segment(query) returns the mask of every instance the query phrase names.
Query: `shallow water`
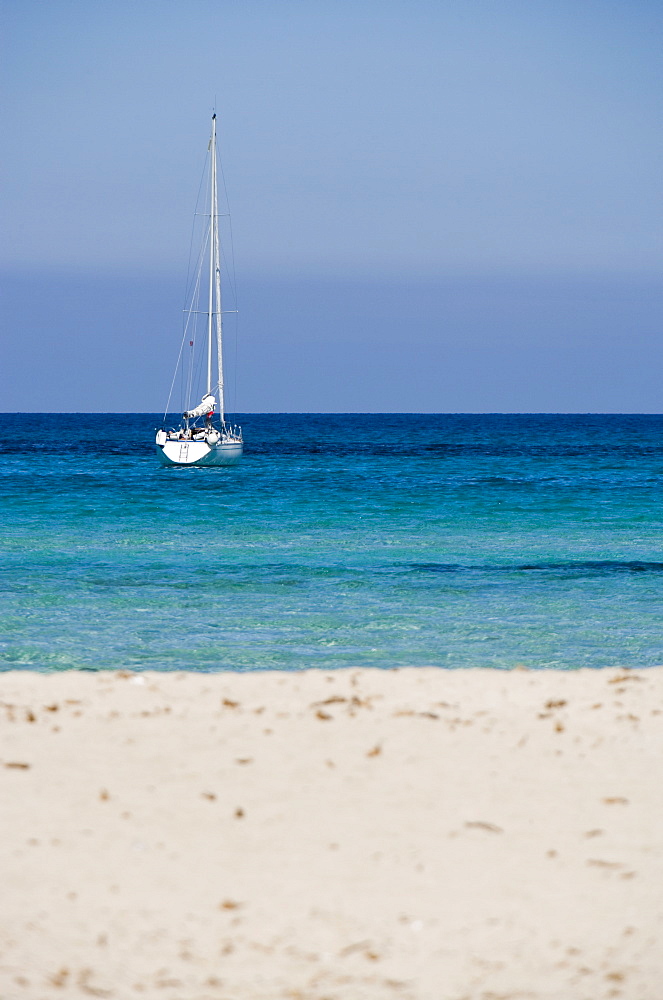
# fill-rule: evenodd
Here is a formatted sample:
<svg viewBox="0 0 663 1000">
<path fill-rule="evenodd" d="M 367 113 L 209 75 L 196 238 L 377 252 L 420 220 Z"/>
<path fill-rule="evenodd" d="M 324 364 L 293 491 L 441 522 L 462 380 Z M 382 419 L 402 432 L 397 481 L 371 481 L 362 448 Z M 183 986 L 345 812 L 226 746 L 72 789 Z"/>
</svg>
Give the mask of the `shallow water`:
<svg viewBox="0 0 663 1000">
<path fill-rule="evenodd" d="M 663 416 L 489 415 L 247 415 L 241 418 L 246 442 L 243 463 L 230 469 L 163 469 L 157 463 L 152 442 L 156 415 L 107 415 L 6 415 L 0 418 L 0 490 L 3 508 L 0 589 L 0 669 L 129 669 L 198 670 L 415 665 L 515 667 L 645 666 L 663 662 L 661 611 L 663 604 Z"/>
</svg>

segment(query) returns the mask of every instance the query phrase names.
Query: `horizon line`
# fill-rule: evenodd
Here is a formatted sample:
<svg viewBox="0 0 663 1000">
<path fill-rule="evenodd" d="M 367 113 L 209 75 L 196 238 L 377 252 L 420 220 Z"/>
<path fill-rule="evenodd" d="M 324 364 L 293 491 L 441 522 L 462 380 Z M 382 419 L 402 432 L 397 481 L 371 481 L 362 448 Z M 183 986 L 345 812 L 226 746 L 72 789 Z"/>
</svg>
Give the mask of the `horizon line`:
<svg viewBox="0 0 663 1000">
<path fill-rule="evenodd" d="M 580 410 L 562 411 L 545 410 L 541 411 L 384 411 L 375 410 L 363 411 L 354 410 L 332 411 L 312 411 L 304 410 L 282 411 L 275 410 L 255 411 L 237 410 L 225 415 L 234 417 L 243 416 L 380 416 L 386 417 L 393 416 L 663 416 L 663 411 L 584 411 Z M 0 417 L 15 416 L 49 416 L 53 415 L 72 416 L 164 416 L 163 411 L 90 411 L 86 410 L 60 411 L 10 410 L 12 411 L 0 411 Z M 166 416 L 180 416 L 180 411 L 170 411 Z"/>
</svg>

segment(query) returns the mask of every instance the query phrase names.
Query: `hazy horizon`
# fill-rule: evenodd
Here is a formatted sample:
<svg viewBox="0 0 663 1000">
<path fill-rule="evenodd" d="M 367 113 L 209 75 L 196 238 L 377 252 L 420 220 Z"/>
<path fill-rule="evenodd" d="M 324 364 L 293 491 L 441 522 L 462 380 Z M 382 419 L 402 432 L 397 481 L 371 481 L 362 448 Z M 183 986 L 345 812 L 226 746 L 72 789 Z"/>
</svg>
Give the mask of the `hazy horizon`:
<svg viewBox="0 0 663 1000">
<path fill-rule="evenodd" d="M 233 218 L 239 301 L 237 409 L 249 412 L 660 412 L 663 352 L 663 159 L 660 138 L 663 7 L 650 1 L 626 8 L 615 0 L 450 3 L 359 0 L 349 8 L 324 0 L 168 3 L 156 0 L 90 6 L 82 0 L 27 1 L 1 7 L 3 31 L 4 238 L 0 247 L 4 340 L 0 410 L 29 412 L 35 398 L 53 412 L 156 412 L 165 401 L 179 342 L 191 223 L 213 105 L 218 110 L 221 155 Z M 228 322 L 228 369 L 234 385 L 234 328 Z"/>
</svg>

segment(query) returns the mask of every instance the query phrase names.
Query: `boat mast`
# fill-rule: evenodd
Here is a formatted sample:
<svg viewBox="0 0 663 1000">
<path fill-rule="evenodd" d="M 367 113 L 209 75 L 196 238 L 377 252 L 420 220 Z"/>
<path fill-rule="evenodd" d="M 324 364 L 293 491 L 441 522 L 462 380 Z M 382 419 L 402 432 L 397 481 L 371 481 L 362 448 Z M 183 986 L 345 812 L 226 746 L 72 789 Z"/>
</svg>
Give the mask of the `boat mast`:
<svg viewBox="0 0 663 1000">
<path fill-rule="evenodd" d="M 216 113 L 212 117 L 212 132 L 209 147 L 211 160 L 210 173 L 210 218 L 209 241 L 209 276 L 208 299 L 208 332 L 207 355 L 207 394 L 211 394 L 212 382 L 212 344 L 214 277 L 215 268 L 216 216 Z"/>
<path fill-rule="evenodd" d="M 213 121 L 213 148 L 212 152 L 214 181 L 213 192 L 214 234 L 214 262 L 216 317 L 217 365 L 218 378 L 217 385 L 219 404 L 219 415 L 221 426 L 225 428 L 224 390 L 222 336 L 222 301 L 220 267 L 220 246 L 218 217 L 218 196 L 216 152 L 216 140 L 215 115 Z"/>
</svg>

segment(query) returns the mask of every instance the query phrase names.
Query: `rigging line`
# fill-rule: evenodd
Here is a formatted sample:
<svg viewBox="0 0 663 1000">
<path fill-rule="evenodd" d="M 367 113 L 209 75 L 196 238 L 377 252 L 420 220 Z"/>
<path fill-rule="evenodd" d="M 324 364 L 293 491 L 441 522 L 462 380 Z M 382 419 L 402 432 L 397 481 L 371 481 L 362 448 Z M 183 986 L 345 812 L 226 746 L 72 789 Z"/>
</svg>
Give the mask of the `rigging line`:
<svg viewBox="0 0 663 1000">
<path fill-rule="evenodd" d="M 223 269 L 228 281 L 232 295 L 233 303 L 235 306 L 235 310 L 223 310 L 224 312 L 237 311 L 236 293 L 236 289 L 233 284 L 232 279 L 232 275 L 228 264 L 227 255 L 222 244 L 220 247 L 220 252 L 223 264 Z"/>
<path fill-rule="evenodd" d="M 229 226 L 229 239 L 231 254 L 232 271 L 229 263 L 226 248 L 222 242 L 220 246 L 220 252 L 223 268 L 232 297 L 235 308 L 231 310 L 223 310 L 223 314 L 235 314 L 234 331 L 234 353 L 232 379 L 233 383 L 233 410 L 236 411 L 237 402 L 238 354 L 238 345 L 237 292 L 235 267 L 234 248 L 232 236 L 232 222 L 230 214 L 228 214 Z"/>
<path fill-rule="evenodd" d="M 184 310 L 186 318 L 184 321 L 183 330 L 178 357 L 176 363 L 165 412 L 164 415 L 164 423 L 166 415 L 169 411 L 170 404 L 178 369 L 179 369 L 185 342 L 188 336 L 193 316 L 198 312 L 192 308 L 198 305 L 199 295 L 200 295 L 201 267 L 199 261 L 195 284 L 189 296 L 187 296 L 187 301 L 191 300 L 191 306 L 188 310 Z M 184 366 L 182 366 L 182 380 L 184 377 Z M 201 251 L 200 257 L 204 256 Z M 194 332 L 194 341 L 195 339 L 195 330 Z"/>
<path fill-rule="evenodd" d="M 195 346 L 193 347 L 194 353 L 191 390 L 198 390 L 189 397 L 191 402 L 187 403 L 187 410 L 192 408 L 191 401 L 195 405 L 206 394 L 205 385 L 205 373 L 206 363 L 205 352 L 199 352 L 196 361 L 195 352 Z"/>
<path fill-rule="evenodd" d="M 222 160 L 219 160 L 219 169 L 222 179 L 224 193 L 226 204 L 228 210 L 227 214 L 229 230 L 232 267 L 232 277 L 229 270 L 228 274 L 231 284 L 236 307 L 237 308 L 236 276 L 235 267 L 234 243 L 232 225 L 232 217 L 226 183 Z"/>
<path fill-rule="evenodd" d="M 229 214 L 223 217 L 228 219 L 228 225 L 223 234 L 223 238 L 220 242 L 220 253 L 226 285 L 231 291 L 234 305 L 236 306 L 236 300 L 237 296 L 236 283 L 234 272 L 234 250 L 232 238 L 232 222 Z M 230 259 L 233 265 L 232 270 L 229 263 L 228 250 L 230 248 Z"/>
<path fill-rule="evenodd" d="M 237 287 L 233 232 L 232 225 L 232 217 L 229 212 L 228 217 L 228 227 L 230 240 L 231 262 L 232 274 L 230 271 L 226 255 L 224 253 L 224 262 L 228 276 L 233 295 L 233 300 L 235 308 L 234 323 L 234 353 L 233 376 L 233 401 L 235 414 L 237 411 L 237 395 L 238 373 L 239 315 L 239 308 Z"/>
<path fill-rule="evenodd" d="M 181 340 L 179 352 L 172 380 L 165 411 L 164 412 L 163 422 L 165 423 L 167 415 L 169 411 L 171 399 L 178 370 L 180 369 L 180 364 L 186 336 L 186 327 Z"/>
<path fill-rule="evenodd" d="M 188 411 L 191 407 L 191 397 L 193 373 L 195 358 L 195 337 L 194 339 L 194 346 L 190 345 L 186 385 L 185 396 L 185 409 Z"/>
<path fill-rule="evenodd" d="M 237 311 L 235 314 L 234 328 L 235 336 L 235 353 L 233 369 L 233 409 L 234 411 L 233 418 L 236 419 L 237 407 L 237 388 L 238 366 L 238 333 L 239 317 Z"/>
<path fill-rule="evenodd" d="M 184 365 L 180 368 L 184 346 L 186 340 L 188 335 L 191 322 L 191 314 L 190 312 L 184 323 L 182 336 L 178 355 L 172 380 L 165 412 L 164 413 L 164 423 L 167 414 L 170 410 L 170 405 L 178 370 L 181 370 L 181 381 L 184 382 Z M 197 282 L 193 293 L 195 298 L 199 284 L 200 276 L 198 276 Z M 184 390 L 182 385 L 180 389 L 180 395 L 183 396 Z"/>
<path fill-rule="evenodd" d="M 206 153 L 200 180 L 195 205 L 194 216 L 192 222 L 187 267 L 187 274 L 185 288 L 183 312 L 187 313 L 187 305 L 196 295 L 196 291 L 200 281 L 200 261 L 204 253 L 204 249 L 200 251 L 197 262 L 195 283 L 192 288 L 192 261 L 196 218 L 198 214 L 197 210 L 200 203 L 201 193 L 206 177 L 209 157 Z M 169 410 L 178 370 L 182 360 L 182 355 L 191 317 L 190 314 L 183 324 L 183 331 L 178 356 L 173 374 L 164 417 L 164 423 Z M 184 380 L 184 367 L 182 366 L 181 373 Z"/>
<path fill-rule="evenodd" d="M 231 232 L 231 243 L 232 263 L 233 275 L 229 277 L 232 290 L 235 308 L 234 313 L 234 348 L 233 369 L 232 373 L 233 377 L 233 420 L 236 420 L 238 393 L 237 394 L 239 361 L 238 357 L 239 331 L 239 312 L 237 298 L 237 291 L 235 275 L 235 267 L 234 252 L 232 242 L 232 229 Z M 226 266 L 226 270 L 228 273 L 228 264 L 224 255 L 224 262 Z"/>
<path fill-rule="evenodd" d="M 180 369 L 180 405 L 179 410 L 181 414 L 186 407 L 183 405 L 184 399 L 185 388 L 184 387 L 184 365 L 182 365 Z"/>
<path fill-rule="evenodd" d="M 206 153 L 195 203 L 195 208 L 191 228 L 191 232 L 187 270 L 186 286 L 185 293 L 185 306 L 191 295 L 191 274 L 192 272 L 191 263 L 193 251 L 194 239 L 197 217 L 205 213 L 198 213 L 198 207 L 200 203 L 201 194 L 208 170 L 208 157 Z"/>
<path fill-rule="evenodd" d="M 191 303 L 192 309 L 187 324 L 193 326 L 193 342 L 192 353 L 190 357 L 189 372 L 185 409 L 189 410 L 195 401 L 192 396 L 194 386 L 198 386 L 200 379 L 200 359 L 196 368 L 196 344 L 198 340 L 205 342 L 204 327 L 201 334 L 199 317 L 200 312 L 197 308 L 200 302 L 204 261 L 201 259 L 194 292 L 194 296 Z"/>
<path fill-rule="evenodd" d="M 202 310 L 189 309 L 185 310 L 185 314 L 196 315 L 201 315 L 208 316 L 209 314 L 208 310 Z M 220 312 L 221 315 L 234 314 L 239 311 L 235 309 L 222 309 Z M 212 316 L 220 315 L 218 310 L 213 310 Z"/>
<path fill-rule="evenodd" d="M 222 244 L 221 251 L 225 271 L 227 275 L 232 292 L 235 309 L 234 336 L 235 355 L 233 369 L 233 383 L 234 409 L 236 413 L 237 399 L 238 339 L 238 328 L 239 324 L 238 311 L 239 311 L 237 289 L 235 259 L 232 219 L 225 175 L 221 158 L 218 159 L 218 167 L 222 180 L 225 203 L 228 210 L 227 214 L 221 217 L 228 217 L 228 227 L 230 242 L 232 273 Z"/>
<path fill-rule="evenodd" d="M 229 214 L 229 223 L 230 243 L 231 251 L 232 273 L 232 283 L 236 309 L 238 309 L 237 298 L 237 290 L 236 281 L 235 264 L 234 243 L 232 225 L 232 219 Z"/>
</svg>

